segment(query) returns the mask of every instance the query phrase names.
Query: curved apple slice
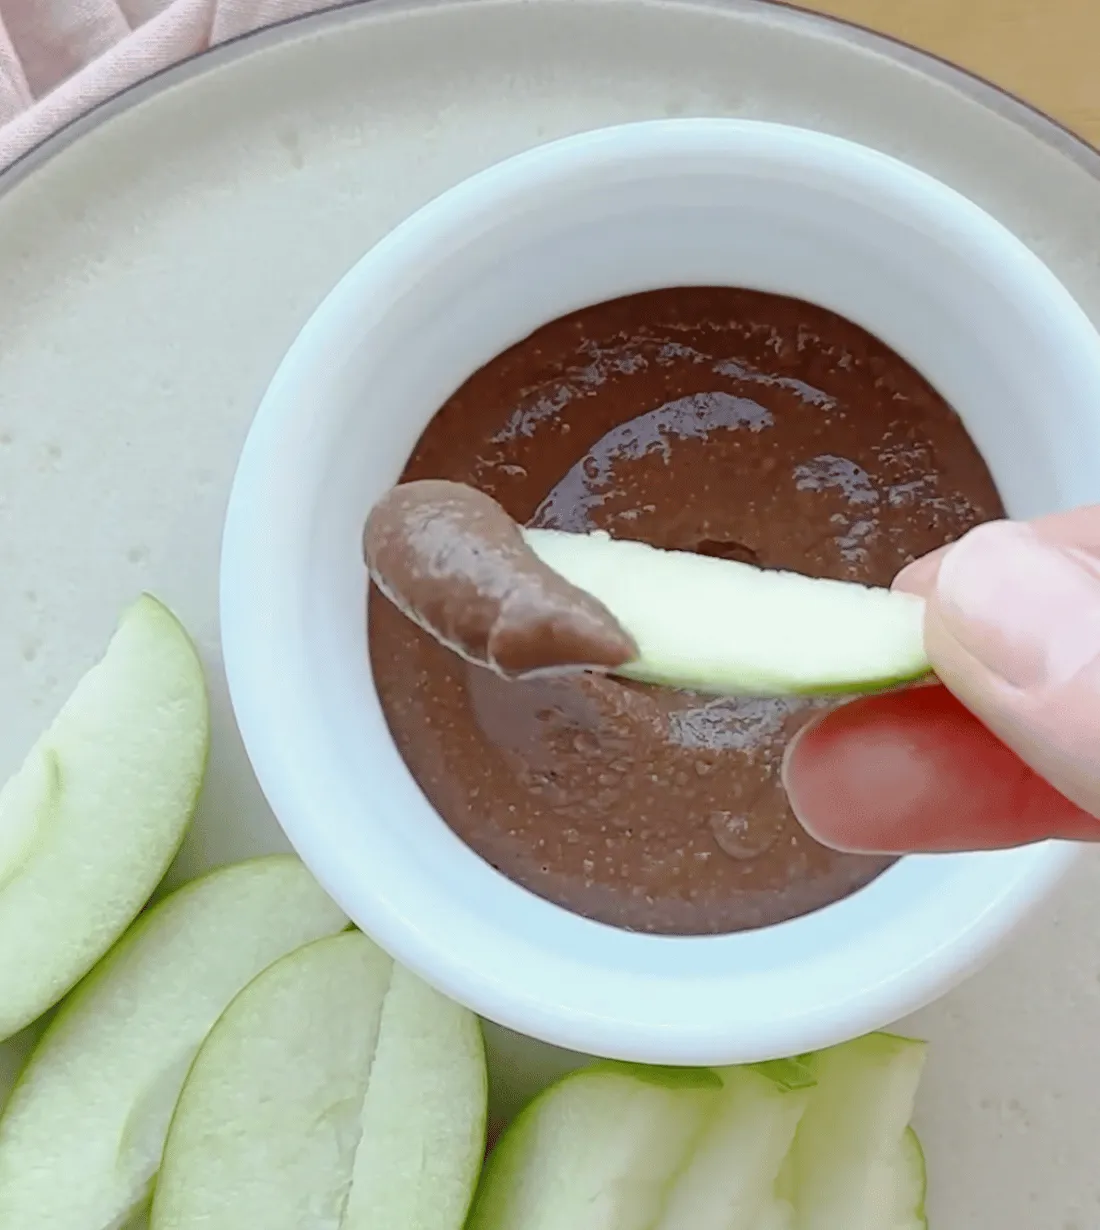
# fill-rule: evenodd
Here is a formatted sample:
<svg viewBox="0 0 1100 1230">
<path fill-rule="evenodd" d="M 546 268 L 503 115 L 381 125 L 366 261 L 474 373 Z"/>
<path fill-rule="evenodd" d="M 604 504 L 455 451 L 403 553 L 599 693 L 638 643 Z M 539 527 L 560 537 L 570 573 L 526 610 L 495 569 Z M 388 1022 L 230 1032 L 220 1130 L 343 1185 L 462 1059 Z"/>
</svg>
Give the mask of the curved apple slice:
<svg viewBox="0 0 1100 1230">
<path fill-rule="evenodd" d="M 925 1058 L 925 1043 L 885 1033 L 877 1033 L 818 1052 L 807 1060 L 817 1085 L 796 1133 L 790 1159 L 789 1181 L 796 1213 L 796 1230 L 915 1230 L 923 1224 L 924 1160 L 909 1124 Z"/>
<path fill-rule="evenodd" d="M 927 1182 L 926 1164 L 922 1145 L 914 1129 L 910 1126 L 906 1131 L 894 1162 L 896 1173 L 896 1203 L 893 1221 L 889 1223 L 888 1230 L 928 1230 L 928 1221 L 925 1209 Z"/>
<path fill-rule="evenodd" d="M 26 865 L 40 841 L 52 828 L 62 796 L 62 782 L 60 762 L 57 753 L 44 742 L 39 742 L 27 757 L 21 769 L 0 792 L 0 890 L 19 874 Z"/>
<path fill-rule="evenodd" d="M 566 1076 L 534 1099 L 501 1137 L 488 1160 L 466 1230 L 650 1230 L 681 1168 L 691 1159 L 697 1138 L 715 1108 L 721 1080 L 707 1069 L 656 1068 L 601 1062 Z"/>
<path fill-rule="evenodd" d="M 161 603 L 145 595 L 124 614 L 102 660 L 83 677 L 53 723 L 0 793 L 0 1036 L 10 1037 L 58 1001 L 97 961 L 138 913 L 164 874 L 179 845 L 196 806 L 206 763 L 209 727 L 207 699 L 201 662 L 183 627 Z"/>
<path fill-rule="evenodd" d="M 814 1055 L 710 1072 L 597 1064 L 565 1077 L 536 1097 L 502 1136 L 486 1167 L 466 1230 L 917 1230 L 928 1230 L 924 1214 L 925 1174 L 919 1143 L 908 1124 L 924 1058 L 923 1043 L 877 1034 Z M 721 1091 L 705 1088 L 721 1076 Z"/>
<path fill-rule="evenodd" d="M 714 693 L 747 695 L 822 694 L 868 691 L 919 678 L 931 670 L 923 645 L 923 599 L 909 594 L 787 572 L 760 569 L 752 565 L 614 539 L 603 533 L 578 534 L 542 529 L 524 529 L 524 540 L 540 560 L 569 582 L 599 600 L 636 642 L 640 656 L 614 672 L 644 682 Z"/>
<path fill-rule="evenodd" d="M 483 1152 L 486 1094 L 484 1055 L 477 1019 L 398 968 L 364 935 L 353 933 L 312 943 L 274 964 L 241 992 L 211 1031 L 185 1083 L 168 1137 L 151 1215 L 152 1230 L 300 1230 L 305 1225 L 356 1230 L 461 1230 Z"/>
<path fill-rule="evenodd" d="M 396 963 L 383 1006 L 379 1034 L 361 1119 L 362 1136 L 353 1167 L 352 1183 L 342 1226 L 344 1230 L 456 1230 L 463 1225 L 484 1158 L 487 1088 L 484 1042 L 479 1022 L 472 1013 L 447 999 Z"/>
<path fill-rule="evenodd" d="M 814 1080 L 807 1067 L 794 1059 L 719 1070 L 723 1086 L 715 1111 L 693 1153 L 673 1184 L 654 1230 L 760 1230 L 764 1227 L 780 1227 L 793 1221 L 794 1209 L 777 1189 L 777 1180 L 813 1091 Z"/>
<path fill-rule="evenodd" d="M 121 1225 L 146 1202 L 179 1091 L 199 1045 L 229 1002 L 253 977 L 278 958 L 312 940 L 341 931 L 348 921 L 295 856 L 277 855 L 219 869 L 178 889 L 144 916 L 64 1004 L 33 1053 L 0 1119 L 0 1225 L 48 1230 L 100 1230 Z"/>
</svg>

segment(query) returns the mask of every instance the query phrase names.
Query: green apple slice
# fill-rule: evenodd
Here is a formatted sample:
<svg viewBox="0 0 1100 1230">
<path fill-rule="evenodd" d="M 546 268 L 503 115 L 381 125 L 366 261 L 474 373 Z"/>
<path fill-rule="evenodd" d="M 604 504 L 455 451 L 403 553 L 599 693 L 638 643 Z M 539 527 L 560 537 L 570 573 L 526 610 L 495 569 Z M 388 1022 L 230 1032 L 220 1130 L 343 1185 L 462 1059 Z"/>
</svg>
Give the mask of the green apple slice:
<svg viewBox="0 0 1100 1230">
<path fill-rule="evenodd" d="M 808 1060 L 817 1084 L 794 1138 L 789 1176 L 795 1209 L 794 1230 L 907 1230 L 921 1225 L 924 1186 L 923 1162 L 907 1132 L 925 1059 L 924 1043 L 880 1032 L 815 1054 Z"/>
<path fill-rule="evenodd" d="M 484 1042 L 478 1020 L 472 1013 L 449 1001 L 399 965 L 395 965 L 386 997 L 362 1115 L 362 1137 L 356 1156 L 342 1230 L 457 1230 L 465 1220 L 484 1157 L 487 1095 Z"/>
<path fill-rule="evenodd" d="M 361 1115 L 392 967 L 388 959 L 363 935 L 352 933 L 313 943 L 275 963 L 241 992 L 218 1021 L 199 1052 L 182 1091 L 169 1132 L 150 1220 L 156 1230 L 180 1230 L 184 1228 L 294 1230 L 309 1226 L 335 1230 L 341 1225 L 361 1130 Z"/>
<path fill-rule="evenodd" d="M 238 992 L 272 962 L 312 940 L 341 931 L 348 922 L 297 858 L 280 854 L 220 869 L 182 887 L 144 915 L 63 1005 L 33 1053 L 0 1120 L 0 1226 L 42 1230 L 99 1230 L 120 1225 L 147 1201 L 177 1097 L 195 1053 L 216 1020 Z"/>
<path fill-rule="evenodd" d="M 725 1069 L 720 1072 L 724 1089 L 696 1149 L 672 1187 L 662 1213 L 654 1224 L 656 1230 L 760 1230 L 760 1226 L 781 1227 L 792 1223 L 793 1205 L 776 1190 L 778 1177 L 812 1093 L 814 1080 L 806 1066 L 794 1060 Z"/>
<path fill-rule="evenodd" d="M 923 643 L 923 600 L 910 594 L 785 572 L 679 551 L 662 550 L 638 542 L 613 539 L 601 532 L 578 534 L 526 528 L 525 541 L 542 562 L 602 603 L 639 645 L 639 657 L 616 672 L 640 681 L 714 693 L 751 695 L 825 694 L 872 690 L 919 678 L 930 671 Z"/>
<path fill-rule="evenodd" d="M 208 746 L 208 708 L 202 666 L 190 639 L 173 615 L 155 599 L 145 595 L 124 614 L 102 660 L 83 677 L 51 726 L 0 792 L 0 1039 L 10 1037 L 56 1003 L 107 950 L 141 909 L 166 871 L 194 811 L 202 781 Z"/>
<path fill-rule="evenodd" d="M 789 1201 L 781 1199 L 770 1206 L 757 1222 L 752 1230 L 795 1230 L 794 1210 Z"/>
<path fill-rule="evenodd" d="M 41 741 L 26 758 L 21 769 L 0 792 L 0 890 L 21 872 L 41 839 L 51 832 L 62 796 L 62 783 L 60 762 L 56 752 Z"/>
<path fill-rule="evenodd" d="M 623 1064 L 598 1063 L 566 1076 L 534 1099 L 505 1132 L 488 1160 L 466 1230 L 651 1230 L 676 1175 L 684 1165 L 715 1106 L 722 1081 L 710 1070 L 643 1067 Z"/>
<path fill-rule="evenodd" d="M 241 992 L 211 1031 L 185 1083 L 168 1136 L 151 1215 L 152 1230 L 301 1230 L 306 1226 L 325 1230 L 461 1230 L 484 1143 L 486 1084 L 483 1049 L 476 1019 L 399 969 L 364 935 L 352 933 L 312 943 L 274 964 Z"/>
<path fill-rule="evenodd" d="M 928 1230 L 928 1222 L 925 1210 L 925 1203 L 927 1184 L 926 1165 L 922 1146 L 914 1129 L 910 1126 L 905 1133 L 893 1163 L 896 1168 L 896 1203 L 892 1221 L 888 1222 L 888 1230 Z"/>
</svg>

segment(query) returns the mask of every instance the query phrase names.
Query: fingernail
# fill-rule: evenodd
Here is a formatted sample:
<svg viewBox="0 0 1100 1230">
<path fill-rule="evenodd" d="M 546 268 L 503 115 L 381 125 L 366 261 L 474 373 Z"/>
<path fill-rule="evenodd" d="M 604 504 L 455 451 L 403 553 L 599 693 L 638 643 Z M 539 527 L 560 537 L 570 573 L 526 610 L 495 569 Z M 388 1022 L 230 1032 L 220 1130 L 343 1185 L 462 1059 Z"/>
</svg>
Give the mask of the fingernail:
<svg viewBox="0 0 1100 1230">
<path fill-rule="evenodd" d="M 789 776 L 790 764 L 796 748 L 801 741 L 808 726 L 812 724 L 813 718 L 798 728 L 788 740 L 782 754 L 780 766 L 780 782 L 789 800 L 791 796 Z"/>
<path fill-rule="evenodd" d="M 936 582 L 937 605 L 945 630 L 974 658 L 1007 683 L 1021 689 L 1054 687 L 1066 682 L 1100 654 L 1100 580 L 1093 562 L 1080 553 L 1043 542 L 1027 524 L 999 521 L 976 527 L 945 554 Z"/>
</svg>

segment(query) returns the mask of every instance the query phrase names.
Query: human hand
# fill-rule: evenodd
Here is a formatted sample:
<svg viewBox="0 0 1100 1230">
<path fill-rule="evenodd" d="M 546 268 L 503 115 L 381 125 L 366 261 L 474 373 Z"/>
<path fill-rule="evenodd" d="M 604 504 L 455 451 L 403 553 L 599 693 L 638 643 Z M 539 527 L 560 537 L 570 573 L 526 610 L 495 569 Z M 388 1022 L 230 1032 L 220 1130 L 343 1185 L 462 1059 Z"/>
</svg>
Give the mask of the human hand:
<svg viewBox="0 0 1100 1230">
<path fill-rule="evenodd" d="M 908 566 L 893 584 L 926 597 L 925 642 L 939 683 L 857 699 L 813 721 L 791 741 L 782 775 L 794 812 L 811 834 L 835 848 L 868 852 L 953 851 L 1014 846 L 1049 837 L 1100 840 L 1100 506 L 1094 506 L 1025 523 L 1001 521 L 979 526 L 960 540 Z"/>
</svg>

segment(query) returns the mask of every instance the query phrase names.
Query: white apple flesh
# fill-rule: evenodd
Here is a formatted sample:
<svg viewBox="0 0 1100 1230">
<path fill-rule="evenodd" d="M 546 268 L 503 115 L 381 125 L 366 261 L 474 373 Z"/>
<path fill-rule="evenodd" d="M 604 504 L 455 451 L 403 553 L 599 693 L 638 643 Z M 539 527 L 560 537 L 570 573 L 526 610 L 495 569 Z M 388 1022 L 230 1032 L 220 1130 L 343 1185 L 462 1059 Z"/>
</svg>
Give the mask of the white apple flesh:
<svg viewBox="0 0 1100 1230">
<path fill-rule="evenodd" d="M 203 1045 L 183 1089 L 168 1136 L 151 1214 L 152 1230 L 303 1230 L 461 1230 L 483 1154 L 486 1101 L 484 1053 L 477 1020 L 398 968 L 363 935 L 352 933 L 307 945 L 264 971 L 234 1000 Z"/>
<path fill-rule="evenodd" d="M 210 727 L 203 669 L 192 643 L 174 616 L 154 598 L 143 596 L 123 616 L 102 660 L 83 677 L 54 721 L 0 792 L 0 1039 L 10 1037 L 54 1005 L 114 943 L 148 900 L 177 850 L 196 806 L 204 772 Z"/>
<path fill-rule="evenodd" d="M 106 1230 L 123 1224 L 147 1202 L 178 1093 L 200 1044 L 233 997 L 268 965 L 304 944 L 346 928 L 348 922 L 297 858 L 280 854 L 219 869 L 177 890 L 145 915 L 63 1005 L 33 1053 L 0 1119 L 0 1226 L 39 1230 Z"/>
<path fill-rule="evenodd" d="M 525 528 L 523 539 L 540 560 L 571 583 L 599 600 L 635 640 L 640 655 L 615 673 L 641 681 L 710 693 L 764 696 L 868 691 L 919 678 L 930 671 L 923 643 L 923 600 L 909 594 L 842 581 L 815 578 L 679 551 L 664 550 L 597 532 L 582 534 Z"/>
</svg>

